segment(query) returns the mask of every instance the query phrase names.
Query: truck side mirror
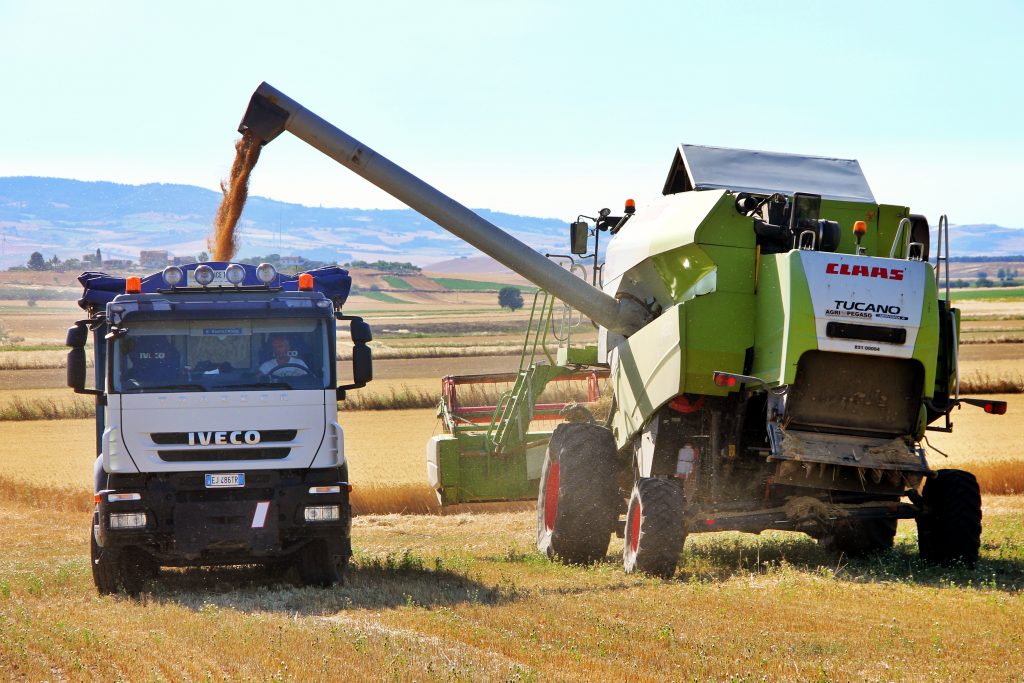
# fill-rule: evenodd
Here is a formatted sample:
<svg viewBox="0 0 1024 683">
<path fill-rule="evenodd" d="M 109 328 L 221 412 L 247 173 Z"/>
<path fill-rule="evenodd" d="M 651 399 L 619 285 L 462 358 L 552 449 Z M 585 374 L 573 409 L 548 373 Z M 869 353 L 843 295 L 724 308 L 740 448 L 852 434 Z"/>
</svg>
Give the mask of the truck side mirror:
<svg viewBox="0 0 1024 683">
<path fill-rule="evenodd" d="M 570 224 L 570 250 L 573 255 L 583 255 L 587 253 L 588 247 L 589 225 L 585 222 L 574 222 Z"/>
<path fill-rule="evenodd" d="M 372 341 L 372 333 L 370 325 L 363 320 L 351 320 L 350 333 L 353 343 L 357 345 L 366 344 Z"/>
<path fill-rule="evenodd" d="M 68 328 L 66 338 L 66 346 L 73 348 L 84 348 L 88 340 L 88 329 L 86 325 L 82 323 L 78 323 Z"/>
<path fill-rule="evenodd" d="M 356 345 L 353 349 L 353 382 L 358 385 L 362 386 L 370 382 L 373 378 L 372 363 L 372 352 L 371 348 L 365 345 Z"/>
<path fill-rule="evenodd" d="M 84 345 L 72 348 L 67 355 L 67 386 L 72 388 L 78 393 L 84 393 L 85 388 L 86 370 L 86 357 Z"/>
</svg>

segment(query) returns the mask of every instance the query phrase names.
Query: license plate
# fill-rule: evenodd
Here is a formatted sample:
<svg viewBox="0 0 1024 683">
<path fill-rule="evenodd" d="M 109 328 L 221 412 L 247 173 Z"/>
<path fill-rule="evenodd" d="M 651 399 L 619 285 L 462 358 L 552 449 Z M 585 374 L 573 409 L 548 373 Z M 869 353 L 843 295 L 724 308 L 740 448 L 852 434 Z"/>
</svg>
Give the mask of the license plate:
<svg viewBox="0 0 1024 683">
<path fill-rule="evenodd" d="M 215 474 L 205 474 L 205 484 L 206 488 L 219 488 L 244 487 L 245 483 L 245 477 L 244 473 L 219 473 Z"/>
</svg>

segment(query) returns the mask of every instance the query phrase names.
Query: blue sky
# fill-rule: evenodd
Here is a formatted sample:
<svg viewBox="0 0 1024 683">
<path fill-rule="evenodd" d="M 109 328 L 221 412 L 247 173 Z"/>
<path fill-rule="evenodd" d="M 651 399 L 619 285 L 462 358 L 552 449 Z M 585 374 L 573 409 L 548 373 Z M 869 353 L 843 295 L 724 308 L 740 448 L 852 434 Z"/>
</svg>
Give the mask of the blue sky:
<svg viewBox="0 0 1024 683">
<path fill-rule="evenodd" d="M 230 164 L 235 130 L 252 90 L 264 79 L 338 126 L 470 206 L 567 219 L 634 196 L 640 202 L 659 193 L 676 144 L 684 142 L 858 158 L 879 201 L 908 204 L 933 219 L 947 211 L 953 223 L 990 222 L 1024 228 L 1024 73 L 1024 2 L 631 2 L 272 2 L 6 2 L 0 3 L 0 63 L 4 64 L 0 175 L 42 175 L 128 182 L 180 182 L 215 188 Z M 251 183 L 253 194 L 323 206 L 394 207 L 399 204 L 288 135 L 267 147 Z"/>
</svg>

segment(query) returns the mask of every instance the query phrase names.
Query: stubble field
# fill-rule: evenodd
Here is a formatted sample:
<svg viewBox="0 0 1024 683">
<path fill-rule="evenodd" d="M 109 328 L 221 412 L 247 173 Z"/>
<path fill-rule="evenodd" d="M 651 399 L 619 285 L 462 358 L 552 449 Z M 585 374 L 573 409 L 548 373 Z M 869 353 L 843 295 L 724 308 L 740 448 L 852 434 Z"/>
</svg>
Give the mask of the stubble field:
<svg viewBox="0 0 1024 683">
<path fill-rule="evenodd" d="M 353 524 L 356 553 L 347 585 L 324 591 L 275 582 L 256 569 L 168 570 L 138 599 L 96 596 L 87 559 L 93 444 L 92 420 L 0 421 L 0 678 L 19 680 L 837 680 L 1018 680 L 1024 665 L 1024 495 L 986 495 L 982 558 L 976 569 L 931 567 L 917 560 L 914 523 L 901 522 L 894 551 L 862 561 L 833 557 L 799 533 L 707 534 L 688 538 L 679 571 L 670 581 L 623 575 L 620 540 L 613 539 L 606 560 L 586 568 L 551 564 L 535 551 L 533 505 L 485 513 L 360 515 Z M 424 442 L 440 428 L 432 409 L 356 411 L 341 412 L 355 493 L 392 505 L 430 495 L 425 484 Z M 1010 414 L 999 418 L 964 409 L 954 416 L 955 434 L 929 434 L 931 465 L 980 470 L 997 465 L 1018 473 L 1024 466 L 1021 422 L 1024 394 L 1010 394 Z M 519 358 L 508 354 L 475 358 L 423 358 L 380 361 L 370 391 L 438 391 L 442 374 L 513 370 Z M 59 359 L 63 332 L 78 309 L 40 300 L 36 308 L 0 313 L 9 330 Z M 0 410 L 13 399 L 70 400 L 60 367 L 0 370 Z M 963 346 L 963 373 L 1011 374 L 1024 372 L 1024 343 L 978 343 Z M 964 330 L 979 337 L 1015 334 L 1024 327 L 1024 308 L 997 312 L 975 303 Z M 410 321 L 451 322 L 456 317 L 436 303 L 395 310 L 373 301 L 375 330 Z M 452 335 L 384 341 L 395 346 L 425 347 L 464 340 Z M 510 317 L 493 309 L 472 317 L 504 324 Z M 514 334 L 487 338 L 513 342 Z"/>
</svg>

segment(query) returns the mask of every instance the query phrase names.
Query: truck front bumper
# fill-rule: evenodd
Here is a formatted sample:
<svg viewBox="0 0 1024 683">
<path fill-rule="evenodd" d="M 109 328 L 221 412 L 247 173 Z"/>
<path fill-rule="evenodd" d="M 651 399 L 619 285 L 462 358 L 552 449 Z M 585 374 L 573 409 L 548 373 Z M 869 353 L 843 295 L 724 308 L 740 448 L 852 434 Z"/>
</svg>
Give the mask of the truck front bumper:
<svg viewBox="0 0 1024 683">
<path fill-rule="evenodd" d="M 346 472 L 340 468 L 314 470 L 246 471 L 243 487 L 207 488 L 204 472 L 110 475 L 106 490 L 97 493 L 93 529 L 99 547 L 133 547 L 141 550 L 165 567 L 264 562 L 288 557 L 310 542 L 323 541 L 331 555 L 351 556 L 351 511 Z"/>
</svg>

